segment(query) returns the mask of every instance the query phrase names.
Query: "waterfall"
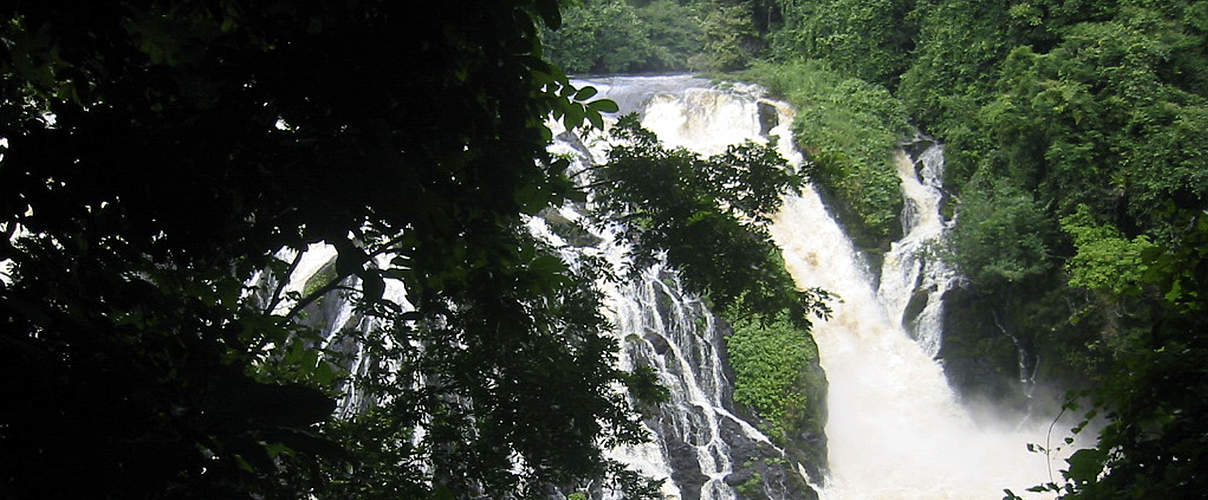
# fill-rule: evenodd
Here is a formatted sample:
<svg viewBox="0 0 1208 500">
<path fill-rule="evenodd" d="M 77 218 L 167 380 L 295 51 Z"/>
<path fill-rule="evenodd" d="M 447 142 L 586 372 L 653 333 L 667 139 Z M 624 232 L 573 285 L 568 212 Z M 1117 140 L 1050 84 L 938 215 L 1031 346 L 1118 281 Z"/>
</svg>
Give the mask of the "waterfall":
<svg viewBox="0 0 1208 500">
<path fill-rule="evenodd" d="M 336 414 L 342 418 L 348 418 L 368 408 L 372 402 L 366 400 L 363 393 L 352 388 L 351 379 L 365 375 L 367 367 L 365 349 L 354 337 L 339 334 L 343 329 L 350 328 L 364 334 L 371 332 L 382 325 L 383 319 L 373 316 L 361 315 L 355 311 L 354 304 L 342 291 L 331 291 L 306 309 L 311 313 L 302 319 L 303 323 L 318 330 L 320 339 L 319 346 L 330 352 L 339 353 L 341 359 L 336 360 L 337 365 L 348 374 L 349 380 L 344 386 L 336 407 Z M 284 296 L 272 311 L 276 314 L 284 314 L 294 306 L 313 279 L 324 282 L 330 278 L 323 273 L 335 266 L 337 251 L 334 246 L 324 243 L 312 243 L 299 255 L 296 250 L 282 249 L 275 256 L 285 262 L 298 261 L 280 292 Z M 397 280 L 386 280 L 383 299 L 399 305 L 403 312 L 415 309 L 406 298 L 405 287 Z M 248 289 L 257 289 L 266 292 L 275 288 L 271 274 L 261 272 L 255 274 L 246 284 Z M 373 264 L 385 268 L 394 256 L 388 252 L 374 257 Z M 360 287 L 359 278 L 351 277 L 343 284 L 353 287 Z M 259 301 L 266 304 L 269 298 L 261 296 Z"/>
<path fill-rule="evenodd" d="M 901 184 L 904 201 L 902 216 L 903 237 L 892 244 L 883 261 L 877 294 L 892 318 L 897 318 L 903 327 L 920 345 L 928 356 L 934 357 L 939 353 L 942 342 L 942 295 L 955 285 L 957 274 L 942 261 L 934 257 L 933 252 L 952 223 L 940 216 L 940 207 L 944 197 L 942 189 L 943 161 L 943 147 L 932 142 L 919 156 L 917 161 L 909 157 L 903 149 L 896 150 L 893 158 Z"/>
<path fill-rule="evenodd" d="M 717 349 L 725 349 L 715 318 L 698 299 L 684 296 L 676 278 L 657 267 L 644 272 L 642 278 L 612 297 L 617 333 L 624 338 L 623 367 L 631 369 L 638 366 L 654 367 L 659 376 L 659 382 L 670 390 L 670 402 L 659 409 L 656 417 L 646 419 L 662 455 L 656 460 L 641 454 L 625 455 L 633 451 L 617 450 L 616 457 L 654 473 L 665 473 L 671 481 L 666 485 L 698 492 L 701 499 L 735 499 L 735 492 L 724 480 L 735 468 L 729 444 L 723 434 L 723 425 L 728 423 L 745 437 L 770 446 L 771 442 L 751 425 L 735 416 L 724 402 L 729 385 Z M 661 470 L 649 467 L 661 463 L 665 468 Z"/>
<path fill-rule="evenodd" d="M 651 367 L 669 394 L 669 402 L 641 410 L 643 424 L 651 432 L 652 442 L 607 450 L 607 455 L 648 476 L 664 480 L 662 494 L 666 499 L 737 500 L 746 492 L 768 498 L 817 498 L 809 483 L 811 477 L 820 479 L 821 464 L 803 463 L 802 454 L 780 448 L 758 429 L 758 424 L 739 414 L 732 400 L 734 381 L 726 359 L 724 339 L 730 328 L 709 310 L 702 299 L 686 293 L 675 273 L 656 265 L 631 283 L 600 282 L 605 294 L 605 311 L 622 346 L 618 361 L 622 368 Z M 622 111 L 641 111 L 644 126 L 658 132 L 664 142 L 705 154 L 721 153 L 728 145 L 750 139 L 765 142 L 770 134 L 788 138 L 788 107 L 757 98 L 757 87 L 741 86 L 726 92 L 707 88 L 707 81 L 688 77 L 652 77 L 644 78 L 618 78 L 587 82 L 621 104 Z M 335 333 L 347 328 L 370 332 L 376 319 L 356 313 L 351 302 L 339 292 L 332 292 L 308 308 L 307 324 L 318 329 L 326 347 L 347 355 L 342 368 L 355 375 L 366 362 L 360 346 Z M 581 206 L 570 204 L 526 220 L 529 232 L 554 246 L 572 267 L 582 252 L 604 257 L 617 271 L 625 268 L 625 249 L 605 230 L 592 230 L 589 246 L 577 247 L 562 238 L 552 226 L 581 220 L 586 214 Z M 593 131 L 581 137 L 550 123 L 558 139 L 550 148 L 553 153 L 571 158 L 580 169 L 606 158 L 607 146 L 605 135 Z M 298 294 L 333 264 L 336 252 L 330 245 L 314 244 L 302 253 L 282 292 Z M 336 411 L 345 418 L 369 405 L 355 390 L 345 391 Z M 385 297 L 411 310 L 401 286 L 390 279 Z M 619 499 L 616 492 L 592 489 L 592 498 Z M 277 256 L 288 262 L 299 256 L 288 249 Z M 276 306 L 282 313 L 296 303 L 291 298 Z M 782 153 L 794 154 L 787 140 L 781 142 Z M 274 283 L 260 283 L 261 288 L 274 289 Z M 360 286 L 354 277 L 347 286 Z M 264 274 L 252 280 L 272 279 Z"/>
</svg>

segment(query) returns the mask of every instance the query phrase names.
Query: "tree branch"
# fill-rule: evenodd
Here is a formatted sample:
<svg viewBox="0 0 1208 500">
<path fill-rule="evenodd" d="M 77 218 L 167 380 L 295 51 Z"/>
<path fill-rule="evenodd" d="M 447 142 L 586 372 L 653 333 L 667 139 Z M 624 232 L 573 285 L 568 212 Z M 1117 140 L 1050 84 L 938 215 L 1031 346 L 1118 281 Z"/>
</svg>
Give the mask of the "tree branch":
<svg viewBox="0 0 1208 500">
<path fill-rule="evenodd" d="M 573 174 L 568 176 L 568 179 L 574 179 L 579 176 L 587 172 L 597 170 L 604 168 L 608 166 L 607 164 L 600 164 L 586 167 Z"/>
<path fill-rule="evenodd" d="M 351 291 L 357 291 L 355 288 L 338 286 L 340 282 L 353 274 L 347 272 L 346 274 L 338 275 L 322 287 L 316 290 L 300 300 L 281 320 L 287 323 L 293 319 L 299 312 L 322 296 L 331 291 L 337 289 L 345 289 Z M 401 235 L 388 241 L 378 248 L 369 253 L 365 253 L 365 258 L 360 260 L 361 265 L 369 261 L 374 257 L 387 252 L 393 250 L 392 246 L 402 241 L 404 236 Z"/>
<path fill-rule="evenodd" d="M 299 312 L 319 298 L 329 292 L 338 288 L 344 288 L 355 291 L 355 288 L 345 287 L 340 287 L 339 283 L 352 274 L 345 274 L 337 276 L 331 281 L 315 291 L 300 300 L 282 319 L 282 323 L 287 323 L 293 319 Z"/>
<path fill-rule="evenodd" d="M 280 302 L 281 298 L 281 294 L 288 283 L 290 278 L 301 262 L 305 250 L 299 250 L 281 279 L 280 279 L 268 304 L 264 309 L 263 314 L 270 314 Z"/>
<path fill-rule="evenodd" d="M 605 180 L 603 181 L 599 181 L 580 186 L 576 186 L 577 189 L 584 190 L 593 188 L 617 182 L 614 180 Z"/>
</svg>

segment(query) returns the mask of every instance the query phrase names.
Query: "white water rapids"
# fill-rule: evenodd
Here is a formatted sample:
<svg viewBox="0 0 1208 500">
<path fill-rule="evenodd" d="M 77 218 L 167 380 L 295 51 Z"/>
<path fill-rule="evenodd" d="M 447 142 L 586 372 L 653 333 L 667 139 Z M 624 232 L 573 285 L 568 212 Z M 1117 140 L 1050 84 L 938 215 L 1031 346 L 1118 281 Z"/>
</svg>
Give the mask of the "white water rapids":
<svg viewBox="0 0 1208 500">
<path fill-rule="evenodd" d="M 801 287 L 821 287 L 839 295 L 843 302 L 833 304 L 834 318 L 816 322 L 814 333 L 829 383 L 829 477 L 820 494 L 827 499 L 981 499 L 1001 497 L 1005 487 L 1018 492 L 1049 479 L 1049 466 L 1044 455 L 1027 452 L 1026 443 L 1045 443 L 1047 424 L 1024 429 L 979 427 L 956 399 L 934 357 L 941 343 L 941 295 L 955 277 L 949 269 L 926 256 L 926 246 L 944 234 L 944 221 L 939 215 L 938 179 L 942 173 L 942 148 L 933 147 L 922 155 L 921 179 L 912 161 L 899 151 L 897 159 L 906 202 L 905 235 L 886 256 L 879 281 L 870 276 L 850 242 L 811 186 L 799 196 L 788 196 L 772 230 L 791 274 Z M 779 123 L 769 133 L 781 137 L 777 148 L 795 164 L 802 160 L 789 141 L 792 112 L 786 105 L 758 99 L 757 89 L 746 87 L 724 91 L 689 87 L 696 82 L 680 77 L 619 78 L 589 82 L 622 104 L 623 111 L 642 111 L 642 124 L 668 144 L 707 154 L 723 151 L 725 146 L 747 139 L 762 141 L 757 102 L 774 105 Z M 913 341 L 902 326 L 902 316 L 913 293 L 920 289 L 928 293 L 927 303 L 913 322 L 919 342 Z"/>
</svg>

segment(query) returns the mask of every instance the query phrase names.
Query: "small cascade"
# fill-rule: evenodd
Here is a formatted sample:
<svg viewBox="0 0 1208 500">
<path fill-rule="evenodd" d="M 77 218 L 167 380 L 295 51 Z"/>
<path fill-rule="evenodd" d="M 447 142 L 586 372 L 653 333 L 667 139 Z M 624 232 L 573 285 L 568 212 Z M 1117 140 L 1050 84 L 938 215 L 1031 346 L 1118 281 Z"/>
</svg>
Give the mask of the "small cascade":
<svg viewBox="0 0 1208 500">
<path fill-rule="evenodd" d="M 992 312 L 995 325 L 1004 336 L 1010 338 L 1016 350 L 1018 382 L 1024 397 L 1024 413 L 1017 424 L 1017 428 L 1021 428 L 1031 422 L 1034 415 L 1035 403 L 1036 376 L 1040 365 L 1040 359 L 1038 355 L 1032 355 L 1029 349 L 1019 338 L 1003 325 L 996 311 Z"/>
<path fill-rule="evenodd" d="M 750 426 L 738 420 L 725 406 L 726 390 L 730 388 L 717 349 L 725 348 L 715 318 L 698 299 L 683 296 L 675 277 L 656 267 L 644 272 L 640 280 L 628 286 L 612 299 L 617 332 L 623 339 L 622 366 L 627 369 L 643 366 L 655 369 L 660 383 L 670 391 L 670 403 L 662 405 L 644 420 L 657 436 L 669 469 L 671 482 L 680 490 L 698 491 L 701 499 L 729 500 L 735 498 L 734 490 L 725 483 L 726 476 L 733 471 L 730 446 L 722 436 L 722 420 L 737 422 L 745 437 L 770 444 L 767 438 Z"/>
<path fill-rule="evenodd" d="M 957 274 L 943 261 L 934 257 L 934 250 L 952 224 L 940 215 L 940 208 L 945 196 L 942 187 L 943 163 L 943 146 L 933 142 L 915 161 L 902 150 L 895 151 L 894 160 L 901 185 L 904 201 L 902 216 L 903 237 L 892 244 L 882 263 L 880 284 L 877 293 L 891 315 L 923 348 L 925 353 L 933 358 L 938 355 L 942 344 L 943 295 L 956 284 Z"/>
<path fill-rule="evenodd" d="M 382 318 L 358 314 L 346 291 L 336 290 L 328 293 L 305 308 L 301 319 L 302 323 L 318 330 L 321 348 L 334 356 L 333 360 L 347 375 L 349 380 L 336 407 L 337 417 L 348 418 L 369 408 L 372 402 L 365 399 L 364 394 L 351 388 L 351 380 L 366 374 L 367 364 L 365 348 L 354 336 L 341 334 L 348 329 L 367 334 L 382 326 Z M 335 276 L 333 271 L 337 251 L 334 246 L 316 242 L 300 253 L 284 248 L 275 257 L 286 262 L 296 262 L 286 282 L 280 291 L 280 299 L 274 308 L 275 314 L 284 314 L 297 304 L 297 299 L 312 289 L 317 289 Z M 401 281 L 386 280 L 383 298 L 400 306 L 403 311 L 413 310 Z M 248 284 L 259 284 L 259 290 L 274 290 L 276 286 L 271 277 L 259 272 Z M 375 257 L 374 264 L 385 267 L 394 254 L 383 254 Z M 360 279 L 351 277 L 341 284 L 353 288 L 360 288 Z M 268 297 L 261 297 L 263 301 L 272 300 Z"/>
</svg>

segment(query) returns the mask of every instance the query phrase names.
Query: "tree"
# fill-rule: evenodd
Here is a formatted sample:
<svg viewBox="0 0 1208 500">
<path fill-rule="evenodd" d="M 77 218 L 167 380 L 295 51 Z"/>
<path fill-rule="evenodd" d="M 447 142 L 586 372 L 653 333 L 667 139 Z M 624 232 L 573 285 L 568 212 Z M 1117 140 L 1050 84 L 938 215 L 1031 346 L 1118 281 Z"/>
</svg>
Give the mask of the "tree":
<svg viewBox="0 0 1208 500">
<path fill-rule="evenodd" d="M 595 91 L 574 88 L 559 69 L 543 61 L 538 30 L 561 22 L 556 1 L 467 1 L 429 13 L 382 2 L 253 4 L 234 0 L 205 3 L 130 1 L 109 5 L 21 4 L 0 9 L 0 139 L 0 256 L 13 266 L 0 283 L 0 339 L 6 404 L 0 412 L 0 497 L 327 498 L 541 496 L 553 487 L 603 479 L 636 498 L 650 492 L 650 482 L 603 458 L 601 449 L 645 438 L 620 386 L 651 387 L 650 373 L 617 370 L 595 282 L 604 271 L 588 260 L 573 267 L 525 230 L 524 217 L 586 195 L 546 149 L 551 114 L 573 128 L 616 108 L 610 101 L 586 102 Z M 340 350 L 298 319 L 317 301 L 348 293 L 361 315 L 380 319 L 375 330 L 347 332 L 369 352 L 364 376 L 345 372 Z M 336 247 L 335 262 L 299 295 L 281 291 L 299 262 L 281 249 L 299 251 L 319 241 Z M 373 403 L 350 418 L 332 418 L 334 402 L 349 386 Z M 384 296 L 393 282 L 404 285 L 411 311 Z"/>
<path fill-rule="evenodd" d="M 0 226 L 13 270 L 0 288 L 6 406 L 0 415 L 4 497 L 296 497 L 340 488 L 333 480 L 368 480 L 389 465 L 396 483 L 349 488 L 368 497 L 389 490 L 422 497 L 434 487 L 462 496 L 478 490 L 525 493 L 539 485 L 604 474 L 600 446 L 642 438 L 622 396 L 605 389 L 627 379 L 612 364 L 613 349 L 586 282 L 519 229 L 521 216 L 565 199 L 572 185 L 544 148 L 551 135 L 542 120 L 552 112 L 575 124 L 600 112 L 577 102 L 564 75 L 540 59 L 537 25 L 559 23 L 556 2 L 472 2 L 423 14 L 385 3 L 323 4 L 284 1 L 265 6 L 235 1 L 204 3 L 130 1 L 114 5 L 25 4 L 4 7 L 1 136 L 7 141 L 0 169 Z M 363 311 L 396 319 L 380 332 L 396 347 L 424 345 L 424 355 L 414 368 L 444 375 L 421 387 L 393 384 L 390 403 L 356 422 L 330 422 L 334 391 L 341 383 L 335 358 L 318 354 L 318 338 L 292 319 L 320 295 L 354 281 Z M 265 269 L 279 284 L 292 268 L 274 253 L 323 240 L 339 249 L 333 278 L 283 314 L 272 313 L 281 295 L 260 303 L 244 289 L 252 274 Z M 381 297 L 387 280 L 404 282 L 415 312 L 404 321 Z M 375 458 L 348 439 L 373 439 L 392 452 Z M 393 254 L 395 265 L 379 269 L 372 257 Z M 413 434 L 421 422 L 431 433 L 422 441 Z M 368 432 L 379 422 L 394 434 Z"/>
<path fill-rule="evenodd" d="M 699 69 L 693 57 L 700 55 L 702 48 L 701 3 L 661 0 L 650 2 L 637 2 L 622 0 L 590 0 L 568 5 L 565 13 L 564 26 L 556 30 L 548 29 L 542 32 L 550 60 L 572 73 L 613 73 Z"/>
<path fill-rule="evenodd" d="M 589 72 L 606 73 L 631 72 L 660 67 L 662 61 L 656 60 L 656 48 L 650 39 L 649 28 L 638 15 L 638 10 L 622 0 L 598 1 L 568 7 L 566 14 L 566 29 L 547 30 L 545 36 L 550 58 L 570 72 L 577 73 Z"/>
<path fill-rule="evenodd" d="M 908 65 L 907 55 L 913 47 L 913 17 L 906 16 L 915 2 L 898 0 L 833 0 L 821 2 L 801 2 L 793 0 L 779 0 L 786 24 L 775 34 L 773 48 L 778 57 L 790 60 L 799 58 L 824 60 L 846 75 L 857 77 L 893 89 L 899 77 Z"/>
<path fill-rule="evenodd" d="M 782 311 L 797 326 L 808 327 L 810 314 L 827 312 L 822 302 L 827 294 L 819 290 L 798 290 L 782 264 L 779 252 L 767 231 L 768 217 L 779 207 L 781 194 L 799 189 L 805 178 L 790 171 L 784 159 L 771 147 L 749 143 L 729 147 L 726 152 L 705 159 L 683 149 L 666 150 L 653 133 L 638 126 L 636 114 L 622 117 L 610 134 L 621 141 L 610 148 L 609 161 L 596 172 L 597 215 L 604 221 L 623 221 L 617 237 L 629 246 L 633 270 L 642 270 L 664 257 L 682 277 L 690 292 L 708 295 L 717 311 L 728 311 L 732 319 L 760 316 L 773 320 Z"/>
<path fill-rule="evenodd" d="M 1132 242 L 1129 259 L 1135 259 L 1135 268 L 1115 278 L 1090 274 L 1103 251 L 1100 240 L 1091 237 L 1095 231 L 1110 239 L 1115 231 L 1083 226 L 1076 228 L 1079 257 L 1072 264 L 1091 269 L 1074 272 L 1095 278 L 1095 286 L 1116 300 L 1131 298 L 1132 316 L 1141 317 L 1146 322 L 1115 339 L 1114 361 L 1101 386 L 1080 395 L 1089 396 L 1092 406 L 1075 432 L 1081 432 L 1091 419 L 1103 414 L 1103 427 L 1094 446 L 1072 453 L 1059 481 L 1036 486 L 1031 491 L 1052 491 L 1070 499 L 1147 498 L 1182 495 L 1208 486 L 1204 466 L 1208 429 L 1203 418 L 1208 384 L 1202 362 L 1208 355 L 1205 315 L 1208 309 L 1204 293 L 1208 285 L 1208 220 L 1201 211 L 1184 211 L 1167 207 L 1165 216 L 1187 228 L 1175 243 L 1160 247 L 1143 240 Z M 1066 225 L 1077 226 L 1085 221 L 1084 210 Z M 1076 411 L 1080 409 L 1073 401 L 1067 405 Z"/>
</svg>

